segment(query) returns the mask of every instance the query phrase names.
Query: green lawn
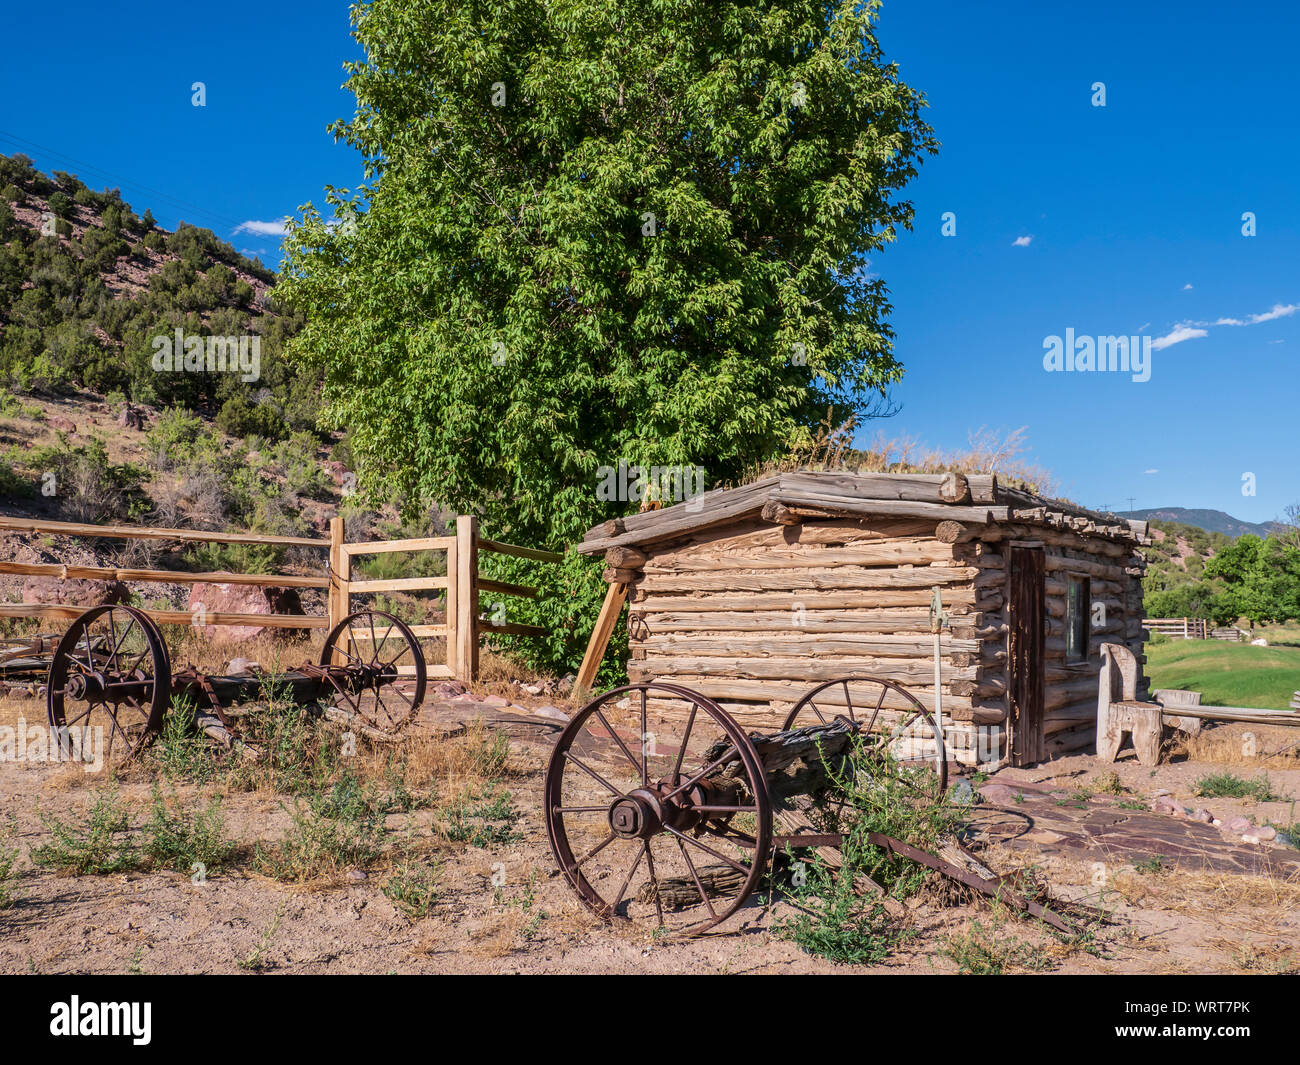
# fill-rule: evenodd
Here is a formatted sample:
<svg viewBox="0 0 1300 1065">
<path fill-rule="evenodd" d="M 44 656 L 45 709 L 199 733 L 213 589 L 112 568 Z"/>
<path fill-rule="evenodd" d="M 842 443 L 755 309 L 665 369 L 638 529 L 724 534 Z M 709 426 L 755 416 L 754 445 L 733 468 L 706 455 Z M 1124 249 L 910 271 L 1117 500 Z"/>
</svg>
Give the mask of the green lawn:
<svg viewBox="0 0 1300 1065">
<path fill-rule="evenodd" d="M 1287 709 L 1294 692 L 1300 689 L 1300 646 L 1289 644 L 1261 647 L 1210 640 L 1171 640 L 1164 643 L 1146 645 L 1146 671 L 1151 680 L 1151 688 L 1182 688 L 1201 691 L 1203 704 Z M 1288 633 L 1260 631 L 1272 644 L 1276 638 L 1288 639 Z"/>
</svg>

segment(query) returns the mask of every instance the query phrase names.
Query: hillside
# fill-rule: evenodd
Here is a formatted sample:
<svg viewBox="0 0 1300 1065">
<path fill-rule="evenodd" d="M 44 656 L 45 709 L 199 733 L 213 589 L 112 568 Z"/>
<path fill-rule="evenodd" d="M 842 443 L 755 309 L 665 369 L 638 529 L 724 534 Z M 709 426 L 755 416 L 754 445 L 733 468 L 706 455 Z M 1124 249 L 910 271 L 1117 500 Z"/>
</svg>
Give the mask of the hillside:
<svg viewBox="0 0 1300 1065">
<path fill-rule="evenodd" d="M 74 175 L 57 171 L 48 176 L 35 169 L 25 156 L 0 156 L 0 378 L 9 393 L 60 395 L 80 389 L 118 400 L 195 411 L 237 438 L 253 433 L 276 440 L 315 427 L 319 379 L 282 359 L 283 343 L 299 329 L 301 321 L 278 306 L 272 292 L 275 275 L 202 228 L 182 223 L 173 234 L 157 226 L 149 211 L 138 217 L 116 189 L 95 193 Z M 184 357 L 195 343 L 219 367 L 236 361 L 235 369 L 175 368 L 167 358 L 178 340 Z"/>
<path fill-rule="evenodd" d="M 343 514 L 354 538 L 403 529 L 391 506 L 375 513 L 349 497 L 351 460 L 347 440 L 315 429 L 320 379 L 282 359 L 283 345 L 301 323 L 278 306 L 272 291 L 277 276 L 202 228 L 182 224 L 173 234 L 157 226 L 148 211 L 139 217 L 115 190 L 94 192 L 69 173 L 42 174 L 23 156 L 0 157 L 0 511 L 2 515 L 94 523 L 118 521 L 185 528 L 250 530 L 280 535 L 324 535 L 331 515 Z M 186 548 L 52 537 L 0 536 L 0 558 L 21 562 L 76 561 L 89 564 L 264 571 L 272 566 L 293 569 L 301 559 L 264 550 L 196 544 Z M 204 341 L 197 366 L 178 370 L 154 367 L 160 339 L 174 342 L 177 333 Z M 0 577 L 0 600 L 20 601 L 39 591 L 20 578 Z M 232 339 L 223 370 L 206 366 L 209 338 Z M 149 593 L 181 593 L 164 585 Z"/>
<path fill-rule="evenodd" d="M 1220 510 L 1170 507 L 1132 511 L 1128 516 L 1142 520 L 1175 523 L 1234 538 L 1246 534 L 1253 534 L 1263 537 L 1282 528 L 1277 522 L 1252 523 L 1237 519 Z"/>
<path fill-rule="evenodd" d="M 1231 543 L 1232 538 L 1222 533 L 1207 531 L 1195 525 L 1153 519 L 1150 528 L 1153 544 L 1141 550 L 1147 559 L 1147 570 L 1143 580 L 1145 615 L 1151 617 L 1208 617 L 1211 600 L 1220 589 L 1219 584 L 1204 578 L 1205 564 L 1215 553 Z"/>
</svg>

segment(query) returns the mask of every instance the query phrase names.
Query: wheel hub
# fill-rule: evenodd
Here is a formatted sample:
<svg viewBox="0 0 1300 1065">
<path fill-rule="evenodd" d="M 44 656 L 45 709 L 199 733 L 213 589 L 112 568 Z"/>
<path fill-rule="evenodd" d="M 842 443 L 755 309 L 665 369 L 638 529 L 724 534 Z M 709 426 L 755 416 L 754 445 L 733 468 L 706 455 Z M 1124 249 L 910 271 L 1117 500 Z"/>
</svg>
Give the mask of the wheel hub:
<svg viewBox="0 0 1300 1065">
<path fill-rule="evenodd" d="M 608 818 L 611 829 L 616 835 L 627 839 L 648 838 L 659 832 L 662 826 L 662 808 L 655 794 L 644 789 L 640 789 L 615 801 L 610 808 Z"/>
</svg>

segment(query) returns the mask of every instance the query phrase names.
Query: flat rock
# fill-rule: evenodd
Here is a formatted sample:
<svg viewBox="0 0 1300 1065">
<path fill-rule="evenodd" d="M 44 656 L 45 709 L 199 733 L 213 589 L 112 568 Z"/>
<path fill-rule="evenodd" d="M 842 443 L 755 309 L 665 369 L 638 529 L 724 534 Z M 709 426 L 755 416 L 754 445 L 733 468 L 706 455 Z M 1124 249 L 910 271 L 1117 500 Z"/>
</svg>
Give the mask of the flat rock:
<svg viewBox="0 0 1300 1065">
<path fill-rule="evenodd" d="M 989 783 L 982 786 L 979 790 L 980 796 L 989 802 L 998 803 L 1014 802 L 1016 794 L 1022 794 L 1021 790 L 1004 784 L 996 783 Z"/>
<path fill-rule="evenodd" d="M 558 708 L 548 704 L 533 710 L 532 713 L 539 716 L 560 721 L 567 722 L 571 719 L 567 714 Z"/>
</svg>

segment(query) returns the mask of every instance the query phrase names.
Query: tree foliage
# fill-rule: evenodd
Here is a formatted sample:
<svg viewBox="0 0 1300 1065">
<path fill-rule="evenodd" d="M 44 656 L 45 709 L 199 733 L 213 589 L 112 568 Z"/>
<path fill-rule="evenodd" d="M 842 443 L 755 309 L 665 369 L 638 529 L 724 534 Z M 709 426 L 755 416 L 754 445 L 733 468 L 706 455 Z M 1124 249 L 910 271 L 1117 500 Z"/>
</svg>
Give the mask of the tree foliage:
<svg viewBox="0 0 1300 1065">
<path fill-rule="evenodd" d="M 467 4 L 445 0 L 376 0 L 353 8 L 354 32 L 367 57 L 348 66 L 357 114 L 331 128 L 364 155 L 367 184 L 355 191 L 328 189 L 324 211 L 310 204 L 290 230 L 281 294 L 307 321 L 290 350 L 324 369 L 328 424 L 349 428 L 363 488 L 422 507 L 434 502 L 483 516 L 492 535 L 559 548 L 596 521 L 636 505 L 597 499 L 598 469 L 618 464 L 702 466 L 709 484 L 735 477 L 746 465 L 783 452 L 833 405 L 865 412 L 902 372 L 893 355 L 886 285 L 869 270 L 869 258 L 912 221 L 912 206 L 898 195 L 936 141 L 921 117 L 924 101 L 883 57 L 873 32 L 876 3 L 580 0 Z"/>
<path fill-rule="evenodd" d="M 1209 560 L 1205 570 L 1207 577 L 1223 579 L 1224 588 L 1214 609 L 1215 620 L 1224 623 L 1245 617 L 1252 625 L 1283 621 L 1300 617 L 1300 550 L 1286 543 L 1279 536 L 1259 537 L 1248 533 Z"/>
</svg>

